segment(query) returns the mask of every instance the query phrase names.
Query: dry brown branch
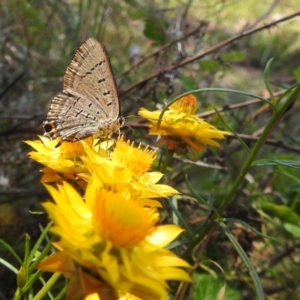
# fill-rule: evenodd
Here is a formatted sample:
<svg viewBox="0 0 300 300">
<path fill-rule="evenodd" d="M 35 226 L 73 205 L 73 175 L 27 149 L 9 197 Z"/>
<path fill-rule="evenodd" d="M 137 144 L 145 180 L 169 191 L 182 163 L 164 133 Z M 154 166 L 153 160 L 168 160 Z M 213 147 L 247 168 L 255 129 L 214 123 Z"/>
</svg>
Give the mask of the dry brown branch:
<svg viewBox="0 0 300 300">
<path fill-rule="evenodd" d="M 260 31 L 270 28 L 276 25 L 294 18 L 300 15 L 300 10 L 294 13 L 280 19 L 261 26 L 255 29 L 245 31 L 214 46 L 204 52 L 185 59 L 174 65 L 168 66 L 158 72 L 153 73 L 141 80 L 133 84 L 125 89 L 118 94 L 122 97 L 126 95 L 131 91 L 136 88 L 144 84 L 148 81 L 158 76 L 171 71 L 175 69 L 186 65 L 205 56 L 233 43 L 236 41 Z"/>
</svg>

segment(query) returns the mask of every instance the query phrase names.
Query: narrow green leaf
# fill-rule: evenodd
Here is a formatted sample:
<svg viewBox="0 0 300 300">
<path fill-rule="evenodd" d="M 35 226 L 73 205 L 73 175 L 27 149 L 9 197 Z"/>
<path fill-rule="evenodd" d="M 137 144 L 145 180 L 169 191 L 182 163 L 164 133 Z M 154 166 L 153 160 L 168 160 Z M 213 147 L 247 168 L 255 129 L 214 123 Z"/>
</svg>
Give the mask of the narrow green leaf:
<svg viewBox="0 0 300 300">
<path fill-rule="evenodd" d="M 252 166 L 280 166 L 278 165 L 289 167 L 289 168 L 300 169 L 300 161 L 292 160 L 276 160 L 263 159 L 255 161 L 252 164 Z"/>
<path fill-rule="evenodd" d="M 4 241 L 5 240 L 0 239 L 0 245 L 4 248 L 8 250 L 8 252 L 12 254 L 12 255 L 20 265 L 22 264 L 22 260 L 10 245 Z"/>
<path fill-rule="evenodd" d="M 211 210 L 218 216 L 218 212 L 217 211 L 211 204 L 206 201 L 196 192 L 188 179 L 188 175 L 186 175 L 185 178 L 186 183 L 188 188 L 191 193 L 195 198 L 198 202 L 209 208 Z"/>
<path fill-rule="evenodd" d="M 227 227 L 222 221 L 220 225 L 231 242 L 240 256 L 243 261 L 248 268 L 250 272 L 250 275 L 252 279 L 256 292 L 257 298 L 260 300 L 265 300 L 263 289 L 260 280 L 256 271 L 251 261 L 241 246 Z"/>
<path fill-rule="evenodd" d="M 179 222 L 189 234 L 190 235 L 192 236 L 192 232 L 188 225 L 185 221 L 183 217 L 182 216 L 182 215 L 178 210 L 173 203 L 173 201 L 170 201 L 169 204 L 173 212 L 176 216 L 178 218 Z"/>
<path fill-rule="evenodd" d="M 230 131 L 231 131 L 236 138 L 238 140 L 248 153 L 250 153 L 250 149 L 249 148 L 244 142 L 238 135 L 225 121 L 221 115 L 218 111 L 216 107 L 213 106 L 213 108 L 219 118 L 225 127 Z"/>
<path fill-rule="evenodd" d="M 8 269 L 12 271 L 12 272 L 16 274 L 18 273 L 18 269 L 16 269 L 13 265 L 1 258 L 0 259 L 0 264 L 4 266 Z"/>
<path fill-rule="evenodd" d="M 272 57 L 267 63 L 265 68 L 264 71 L 264 82 L 267 89 L 270 95 L 271 99 L 273 103 L 275 102 L 275 98 L 272 90 L 270 86 L 269 80 L 270 68 L 272 63 L 274 59 Z"/>
<path fill-rule="evenodd" d="M 35 256 L 36 256 L 36 251 L 37 253 L 40 246 L 46 237 L 47 234 L 49 229 L 53 224 L 54 223 L 50 222 L 49 223 L 46 227 L 42 232 L 32 249 L 28 257 L 27 262 L 27 266 L 29 266 L 32 262 L 33 261 Z"/>
<path fill-rule="evenodd" d="M 238 223 L 244 226 L 254 232 L 258 235 L 264 238 L 265 238 L 275 241 L 277 240 L 274 238 L 261 233 L 261 232 L 258 231 L 254 228 L 245 222 L 237 219 L 231 218 L 227 218 L 225 219 L 224 220 L 224 221 L 229 222 Z"/>
</svg>

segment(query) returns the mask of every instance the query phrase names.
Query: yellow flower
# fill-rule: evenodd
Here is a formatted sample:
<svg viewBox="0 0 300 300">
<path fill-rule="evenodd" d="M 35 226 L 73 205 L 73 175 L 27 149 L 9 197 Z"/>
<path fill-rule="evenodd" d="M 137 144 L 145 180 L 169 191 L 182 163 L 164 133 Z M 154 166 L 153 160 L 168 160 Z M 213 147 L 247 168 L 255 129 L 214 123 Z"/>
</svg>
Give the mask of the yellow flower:
<svg viewBox="0 0 300 300">
<path fill-rule="evenodd" d="M 84 271 L 82 267 L 74 262 L 66 252 L 60 251 L 52 254 L 45 259 L 36 268 L 51 272 L 60 272 L 69 278 L 68 287 L 65 299 L 68 300 L 78 299 L 93 300 L 145 300 L 141 298 L 129 293 L 123 294 L 119 291 L 117 291 L 108 284 L 100 279 L 93 276 Z"/>
<path fill-rule="evenodd" d="M 50 186 L 46 186 L 56 203 L 48 202 L 42 204 L 55 224 L 50 230 L 61 239 L 53 245 L 59 250 L 63 252 L 79 265 L 85 268 L 92 274 L 96 274 L 99 278 L 117 291 L 121 296 L 130 293 L 145 300 L 167 300 L 168 280 L 181 280 L 190 281 L 188 274 L 181 267 L 190 267 L 187 263 L 165 248 L 171 242 L 181 233 L 182 229 L 174 225 L 156 226 L 159 216 L 155 208 L 146 208 L 141 205 L 136 192 L 131 188 L 118 190 L 105 188 L 105 184 L 99 185 L 99 180 L 95 174 L 89 181 L 84 200 L 69 183 L 64 182 L 56 189 Z"/>
<path fill-rule="evenodd" d="M 155 152 L 147 149 L 135 148 L 130 141 L 125 142 L 122 138 L 118 138 L 115 148 L 111 154 L 112 159 L 109 159 L 99 156 L 97 152 L 86 145 L 85 146 L 85 152 L 86 156 L 82 158 L 88 173 L 77 175 L 89 182 L 91 174 L 96 174 L 102 183 L 111 189 L 119 190 L 125 188 L 130 188 L 136 191 L 139 195 L 139 199 L 144 201 L 144 206 L 161 206 L 160 202 L 146 199 L 153 198 L 167 197 L 178 193 L 179 192 L 167 185 L 157 184 L 163 175 L 161 172 L 148 172 L 155 157 Z"/>
<path fill-rule="evenodd" d="M 64 142 L 57 148 L 58 140 L 51 141 L 48 137 L 40 137 L 39 141 L 25 141 L 36 150 L 29 153 L 31 158 L 46 166 L 42 169 L 43 175 L 41 179 L 42 182 L 51 182 L 66 179 L 74 181 L 84 190 L 86 189 L 86 184 L 95 172 L 100 180 L 100 185 L 105 185 L 111 189 L 116 188 L 120 190 L 125 187 L 134 189 L 139 195 L 139 199 L 144 201 L 144 206 L 161 207 L 161 203 L 155 200 L 147 200 L 153 198 L 167 197 L 179 193 L 169 185 L 156 184 L 164 174 L 157 172 L 148 172 L 155 158 L 156 152 L 148 149 L 141 149 L 141 145 L 134 147 L 133 142 L 125 141 L 122 136 L 116 141 L 114 149 L 112 149 L 113 141 L 105 141 L 99 144 L 91 139 L 84 141 L 79 141 L 74 143 Z"/>
<path fill-rule="evenodd" d="M 126 294 L 125 296 L 122 296 L 118 299 L 121 300 L 143 300 L 142 298 L 138 297 L 135 296 L 130 294 Z"/>
<path fill-rule="evenodd" d="M 221 131 L 212 125 L 199 118 L 194 114 L 197 108 L 197 103 L 196 99 L 192 94 L 181 98 L 169 107 L 162 117 L 159 127 L 158 126 L 158 120 L 161 113 L 161 110 L 151 112 L 143 108 L 139 110 L 139 115 L 149 120 L 152 124 L 150 126 L 150 135 L 159 135 L 160 138 L 157 144 L 159 146 L 166 144 L 168 149 L 177 153 L 178 154 L 183 154 L 188 150 L 192 155 L 192 149 L 196 149 L 197 151 L 202 152 L 204 143 L 205 144 L 216 147 L 220 147 L 219 143 L 213 139 L 224 139 L 226 135 L 230 135 L 230 133 L 226 131 Z"/>
<path fill-rule="evenodd" d="M 196 97 L 192 95 L 188 95 L 179 99 L 168 108 L 179 112 L 183 112 L 187 114 L 188 115 L 194 115 L 198 107 L 198 105 Z"/>
<path fill-rule="evenodd" d="M 88 172 L 82 162 L 81 157 L 85 152 L 81 141 L 75 142 L 62 142 L 58 147 L 59 139 L 51 140 L 47 137 L 39 136 L 40 140 L 32 141 L 24 141 L 36 150 L 29 153 L 29 157 L 47 167 L 42 169 L 43 175 L 41 179 L 42 182 L 51 182 L 65 179 L 78 180 L 77 174 Z M 106 156 L 107 148 L 111 146 L 111 142 L 107 141 L 103 142 L 99 145 L 95 145 L 99 140 L 93 140 L 93 136 L 84 140 L 89 146 L 97 149 L 99 155 Z"/>
<path fill-rule="evenodd" d="M 116 146 L 113 152 L 112 159 L 115 162 L 129 168 L 132 172 L 133 176 L 137 178 L 141 176 L 146 172 L 149 171 L 154 160 L 157 152 L 148 149 L 147 146 L 143 151 L 140 144 L 137 149 L 134 147 L 134 143 L 129 140 L 124 141 L 123 135 L 116 141 Z"/>
</svg>

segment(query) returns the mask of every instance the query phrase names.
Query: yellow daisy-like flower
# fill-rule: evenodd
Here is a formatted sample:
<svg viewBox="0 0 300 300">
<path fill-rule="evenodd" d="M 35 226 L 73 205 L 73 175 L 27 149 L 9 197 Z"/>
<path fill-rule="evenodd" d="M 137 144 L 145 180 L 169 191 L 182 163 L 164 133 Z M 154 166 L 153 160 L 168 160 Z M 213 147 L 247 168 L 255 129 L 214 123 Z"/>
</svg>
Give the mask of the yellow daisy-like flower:
<svg viewBox="0 0 300 300">
<path fill-rule="evenodd" d="M 79 174 L 84 180 L 89 181 L 91 174 L 97 174 L 103 184 L 110 189 L 120 190 L 125 188 L 130 188 L 136 191 L 139 199 L 144 201 L 144 206 L 162 206 L 159 202 L 151 200 L 147 201 L 147 199 L 152 198 L 168 197 L 172 195 L 179 194 L 178 191 L 167 185 L 157 184 L 163 175 L 161 172 L 148 172 L 155 157 L 155 152 L 147 149 L 135 148 L 130 141 L 124 141 L 122 137 L 117 140 L 115 148 L 111 154 L 111 159 L 104 158 L 98 155 L 98 153 L 86 145 L 85 150 L 86 156 L 82 158 L 83 161 L 89 173 Z"/>
<path fill-rule="evenodd" d="M 113 152 L 112 160 L 118 164 L 122 164 L 124 167 L 128 167 L 131 171 L 134 177 L 138 178 L 144 174 L 144 173 L 149 171 L 154 160 L 156 155 L 156 152 L 152 150 L 149 150 L 147 146 L 145 150 L 141 149 L 141 144 L 136 148 L 134 147 L 134 143 L 129 140 L 124 141 L 123 135 L 116 141 L 116 146 Z"/>
<path fill-rule="evenodd" d="M 220 147 L 220 144 L 213 139 L 225 139 L 225 135 L 230 135 L 230 132 L 217 130 L 217 128 L 194 115 L 197 108 L 197 100 L 192 94 L 181 98 L 169 107 L 162 117 L 159 127 L 158 126 L 158 121 L 162 110 L 157 110 L 152 112 L 142 108 L 138 114 L 147 119 L 152 123 L 150 126 L 150 135 L 159 135 L 160 137 L 157 145 L 166 144 L 169 150 L 176 152 L 178 154 L 183 154 L 187 150 L 192 154 L 192 149 L 196 149 L 197 151 L 202 152 L 204 143 L 205 144 L 216 147 Z"/>
<path fill-rule="evenodd" d="M 171 242 L 181 233 L 182 229 L 174 225 L 156 226 L 159 216 L 155 208 L 146 208 L 140 205 L 136 193 L 129 188 L 120 191 L 104 189 L 104 184 L 99 184 L 99 180 L 95 174 L 89 181 L 84 200 L 72 186 L 65 182 L 56 189 L 50 186 L 46 186 L 56 203 L 48 202 L 42 204 L 55 224 L 50 230 L 61 238 L 54 245 L 57 249 L 63 252 L 79 265 L 88 270 L 117 291 L 121 296 L 130 293 L 145 300 L 167 300 L 168 280 L 179 280 L 190 281 L 190 277 L 181 267 L 190 267 L 187 263 L 165 248 Z"/>
<path fill-rule="evenodd" d="M 105 141 L 99 144 L 91 138 L 86 141 L 79 141 L 74 143 L 64 142 L 57 148 L 58 140 L 51 141 L 48 137 L 40 137 L 40 140 L 34 141 L 25 141 L 36 150 L 29 153 L 31 158 L 46 166 L 42 169 L 43 175 L 41 179 L 42 182 L 51 182 L 66 179 L 74 181 L 84 190 L 93 173 L 97 173 L 100 180 L 100 184 L 105 186 L 110 189 L 116 189 L 133 188 L 139 195 L 139 199 L 144 202 L 143 206 L 161 207 L 160 202 L 148 199 L 155 198 L 166 197 L 180 193 L 170 186 L 156 183 L 162 178 L 163 174 L 159 172 L 148 172 L 155 158 L 156 152 L 148 149 L 141 149 L 141 146 L 135 147 L 131 141 L 125 141 L 121 136 L 116 142 L 110 141 Z M 112 151 L 112 144 L 116 145 Z"/>
<path fill-rule="evenodd" d="M 73 261 L 69 255 L 64 251 L 60 251 L 52 254 L 45 259 L 38 265 L 38 269 L 40 269 L 51 272 L 59 272 L 63 274 L 69 278 L 68 288 L 65 299 L 68 300 L 80 299 L 91 300 L 145 300 L 141 298 L 129 293 L 123 294 L 119 291 L 117 291 L 107 283 L 96 277 L 91 275 L 84 271 L 82 267 Z"/>
<path fill-rule="evenodd" d="M 32 141 L 24 141 L 36 150 L 29 153 L 29 157 L 45 166 L 42 170 L 43 174 L 41 181 L 44 182 L 51 182 L 65 179 L 78 180 L 77 174 L 88 172 L 82 162 L 81 158 L 85 153 L 82 141 L 74 142 L 62 142 L 58 147 L 59 139 L 51 140 L 47 137 L 39 136 L 40 140 Z M 98 145 L 96 145 L 98 141 L 93 139 L 93 137 L 90 137 L 84 140 L 88 146 L 97 149 L 99 156 L 105 157 L 107 154 L 107 150 L 111 145 L 111 141 L 105 141 Z"/>
</svg>

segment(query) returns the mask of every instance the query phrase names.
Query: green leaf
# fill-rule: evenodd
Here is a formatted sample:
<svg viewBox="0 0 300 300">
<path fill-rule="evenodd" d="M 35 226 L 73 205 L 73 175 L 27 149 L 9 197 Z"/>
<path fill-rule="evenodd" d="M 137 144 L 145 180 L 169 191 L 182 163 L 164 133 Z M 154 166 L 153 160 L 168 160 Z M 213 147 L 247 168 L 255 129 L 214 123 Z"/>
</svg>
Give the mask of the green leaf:
<svg viewBox="0 0 300 300">
<path fill-rule="evenodd" d="M 273 217 L 277 217 L 284 223 L 289 223 L 296 224 L 298 223 L 300 219 L 298 214 L 293 211 L 292 209 L 285 205 L 280 204 L 276 204 L 264 201 L 265 200 L 260 200 L 259 203 L 260 207 L 267 213 Z"/>
<path fill-rule="evenodd" d="M 209 59 L 200 61 L 200 65 L 202 70 L 205 71 L 216 72 L 220 67 L 220 63 L 218 61 L 214 60 L 207 60 Z"/>
<path fill-rule="evenodd" d="M 165 34 L 160 22 L 157 19 L 153 18 L 147 18 L 145 21 L 144 35 L 148 38 L 153 40 L 161 44 L 163 44 L 165 39 Z"/>
<path fill-rule="evenodd" d="M 297 225 L 292 224 L 288 223 L 284 223 L 286 224 L 283 224 L 284 228 L 296 238 L 300 239 L 300 227 Z"/>
<path fill-rule="evenodd" d="M 230 52 L 222 53 L 220 57 L 223 62 L 241 62 L 245 60 L 246 58 L 245 54 L 243 52 L 237 51 L 232 51 Z"/>
<path fill-rule="evenodd" d="M 229 239 L 232 244 L 235 248 L 242 260 L 248 268 L 256 291 L 256 295 L 259 300 L 263 300 L 265 299 L 263 289 L 260 280 L 256 271 L 250 259 L 241 246 L 227 227 L 224 223 L 220 223 L 220 225 Z"/>
<path fill-rule="evenodd" d="M 293 74 L 296 80 L 299 81 L 300 81 L 300 67 L 297 67 L 297 68 L 293 70 Z"/>
<path fill-rule="evenodd" d="M 250 150 L 246 144 L 238 135 L 233 129 L 234 128 L 229 127 L 229 126 L 225 121 L 221 115 L 215 107 L 213 105 L 213 108 L 216 113 L 218 117 L 226 128 L 234 134 L 234 135 L 241 144 L 250 155 Z"/>
<path fill-rule="evenodd" d="M 209 203 L 202 198 L 201 197 L 195 190 L 191 184 L 189 180 L 187 175 L 186 174 L 185 179 L 186 183 L 189 190 L 193 196 L 194 196 L 197 201 L 207 207 L 211 210 L 219 217 L 217 210 Z"/>
<path fill-rule="evenodd" d="M 194 286 L 193 296 L 192 299 L 203 300 L 205 300 L 218 299 L 218 295 L 221 290 L 224 286 L 224 284 L 220 279 L 213 276 L 214 275 L 206 274 L 201 274 L 195 273 L 193 277 L 195 283 Z M 237 290 L 227 285 L 225 287 L 225 295 L 224 300 L 238 300 L 242 299 L 242 294 Z"/>
<path fill-rule="evenodd" d="M 13 247 L 12 247 L 6 242 L 2 239 L 0 239 L 0 248 L 1 252 L 5 250 L 5 251 L 9 252 L 12 257 L 14 257 L 15 260 L 20 264 L 22 264 L 22 260 L 15 250 L 14 249 Z M 5 261 L 1 259 L 0 261 L 0 265 Z"/>
<path fill-rule="evenodd" d="M 192 77 L 186 76 L 185 77 L 184 75 L 180 77 L 181 80 L 186 90 L 190 90 L 196 88 L 196 86 L 197 86 L 195 81 Z"/>
<path fill-rule="evenodd" d="M 264 238 L 276 241 L 276 239 L 270 236 L 268 236 L 264 234 L 263 234 L 257 230 L 256 229 L 245 222 L 241 220 L 232 218 L 227 218 L 223 220 L 227 222 L 237 223 L 242 225 L 249 229 L 258 235 Z"/>
<path fill-rule="evenodd" d="M 279 165 L 289 167 L 289 168 L 300 169 L 300 161 L 294 160 L 275 160 L 261 159 L 263 160 L 258 160 L 253 162 L 252 166 L 277 166 Z"/>
<path fill-rule="evenodd" d="M 272 100 L 273 103 L 275 100 L 273 92 L 270 86 L 269 78 L 270 76 L 270 71 L 271 65 L 273 61 L 273 58 L 272 58 L 267 62 L 264 72 L 264 81 L 266 88 L 268 91 Z"/>
</svg>

